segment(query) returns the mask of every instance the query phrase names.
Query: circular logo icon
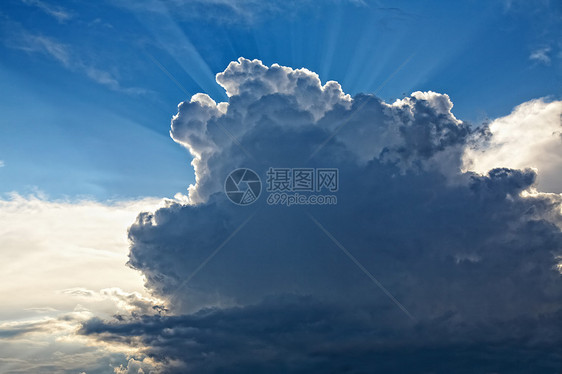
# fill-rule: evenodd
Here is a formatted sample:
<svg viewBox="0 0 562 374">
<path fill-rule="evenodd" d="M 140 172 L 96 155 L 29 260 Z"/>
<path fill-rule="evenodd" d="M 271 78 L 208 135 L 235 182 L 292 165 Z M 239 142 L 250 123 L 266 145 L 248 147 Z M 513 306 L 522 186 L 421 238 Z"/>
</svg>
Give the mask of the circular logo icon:
<svg viewBox="0 0 562 374">
<path fill-rule="evenodd" d="M 261 181 L 258 175 L 253 170 L 244 168 L 233 170 L 226 179 L 224 189 L 227 196 L 232 202 L 238 205 L 249 205 L 257 200 L 261 192 Z"/>
</svg>

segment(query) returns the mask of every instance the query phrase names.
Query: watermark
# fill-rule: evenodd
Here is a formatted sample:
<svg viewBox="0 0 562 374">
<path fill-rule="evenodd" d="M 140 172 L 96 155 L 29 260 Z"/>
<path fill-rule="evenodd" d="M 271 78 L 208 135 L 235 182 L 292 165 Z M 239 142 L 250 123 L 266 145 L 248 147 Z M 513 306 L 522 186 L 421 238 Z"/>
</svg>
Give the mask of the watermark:
<svg viewBox="0 0 562 374">
<path fill-rule="evenodd" d="M 284 205 L 288 206 L 297 205 L 333 205 L 337 204 L 337 196 L 333 195 L 305 195 L 297 193 L 290 194 L 277 192 L 275 193 L 271 193 L 267 198 L 267 203 L 270 205 Z"/>
<path fill-rule="evenodd" d="M 261 194 L 261 181 L 257 173 L 250 169 L 245 168 L 241 168 L 233 171 L 229 174 L 225 181 L 224 190 L 228 198 L 234 203 L 238 205 L 249 205 L 255 202 Z"/>
<path fill-rule="evenodd" d="M 330 192 L 337 192 L 339 188 L 339 169 L 333 168 L 276 168 L 270 167 L 267 173 L 267 192 L 320 192 L 326 190 Z"/>
<path fill-rule="evenodd" d="M 266 191 L 268 195 L 265 202 L 270 205 L 284 205 L 288 206 L 299 205 L 337 205 L 337 197 L 334 193 L 339 190 L 339 168 L 293 168 L 271 167 L 266 172 Z M 250 169 L 241 168 L 233 171 L 229 174 L 225 181 L 224 189 L 227 196 L 232 202 L 238 205 L 249 205 L 257 201 L 261 193 L 262 183 L 257 173 Z"/>
</svg>

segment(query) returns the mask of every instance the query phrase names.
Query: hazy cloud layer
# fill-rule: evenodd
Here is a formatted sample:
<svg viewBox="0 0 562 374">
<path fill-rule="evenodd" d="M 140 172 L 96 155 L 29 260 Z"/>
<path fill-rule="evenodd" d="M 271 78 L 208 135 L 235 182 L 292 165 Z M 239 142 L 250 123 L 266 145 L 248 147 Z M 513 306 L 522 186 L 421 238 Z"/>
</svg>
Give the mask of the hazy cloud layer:
<svg viewBox="0 0 562 374">
<path fill-rule="evenodd" d="M 76 288 L 97 290 L 110 288 L 115 286 L 134 291 L 142 291 L 142 282 L 138 272 L 122 268 L 127 260 L 127 244 L 126 229 L 140 209 L 153 209 L 160 206 L 161 199 L 148 199 L 110 204 L 105 204 L 89 201 L 73 202 L 51 201 L 35 196 L 26 197 L 14 194 L 10 199 L 0 201 L 0 245 L 5 260 L 0 265 L 0 291 L 6 297 L 0 308 L 0 319 L 9 319 L 13 317 L 12 312 L 23 318 L 19 311 L 23 308 L 44 307 L 66 310 L 74 308 L 77 300 L 72 300 L 59 291 Z"/>
<path fill-rule="evenodd" d="M 150 210 L 164 205 L 161 199 L 147 199 L 106 204 L 90 201 L 49 201 L 46 197 L 13 195 L 0 201 L 0 247 L 3 257 L 0 263 L 0 293 L 2 297 L 0 308 L 0 373 L 78 373 L 85 371 L 89 374 L 104 373 L 128 361 L 125 355 L 133 355 L 135 351 L 128 347 L 115 347 L 75 334 L 81 323 L 95 316 L 106 318 L 159 313 L 161 301 L 148 295 L 143 288 L 141 274 L 125 267 L 128 250 L 126 231 L 139 210 Z"/>
<path fill-rule="evenodd" d="M 370 95 L 347 96 L 336 82 L 321 83 L 319 77 L 306 69 L 295 70 L 277 65 L 266 67 L 260 61 L 240 59 L 217 76 L 217 82 L 226 89 L 230 102 L 218 104 L 202 93 L 180 104 L 172 122 L 171 137 L 191 152 L 197 180 L 189 190 L 190 204 L 172 204 L 153 213 L 141 213 L 128 232 L 132 244 L 129 265 L 144 272 L 147 287 L 168 303 L 171 313 L 106 321 L 94 318 L 83 324 L 81 333 L 103 341 L 136 346 L 159 365 L 142 369 L 169 372 L 356 372 L 499 372 L 554 371 L 561 366 L 562 281 L 558 265 L 562 254 L 561 195 L 533 191 L 537 175 L 534 170 L 505 168 L 534 166 L 524 161 L 516 165 L 494 164 L 510 145 L 499 138 L 503 127 L 527 128 L 520 112 L 533 105 L 541 122 L 532 138 L 549 136 L 551 115 L 561 103 L 539 101 L 524 104 L 493 126 L 474 130 L 451 114 L 453 104 L 446 94 L 416 92 L 391 104 Z M 340 169 L 340 187 L 336 206 L 270 207 L 263 198 L 248 208 L 233 205 L 221 189 L 230 170 L 249 166 L 263 177 L 269 167 L 335 167 Z M 353 263 L 313 220 L 317 221 L 342 245 L 405 307 L 411 319 Z M 487 156 L 488 163 L 480 168 L 481 174 L 460 171 L 477 143 L 478 157 Z M 141 364 L 136 358 L 118 372 L 137 371 Z M 189 278 L 215 249 L 221 249 L 193 278 Z M 531 149 L 526 154 L 531 162 L 536 154 Z"/>
</svg>

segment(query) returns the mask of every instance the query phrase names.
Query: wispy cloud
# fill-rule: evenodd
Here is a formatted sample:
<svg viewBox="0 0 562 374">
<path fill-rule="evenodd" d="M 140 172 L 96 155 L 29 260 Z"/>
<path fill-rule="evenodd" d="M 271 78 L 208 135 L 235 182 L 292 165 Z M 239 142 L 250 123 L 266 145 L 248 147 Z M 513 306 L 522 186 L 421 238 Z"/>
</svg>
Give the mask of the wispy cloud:
<svg viewBox="0 0 562 374">
<path fill-rule="evenodd" d="M 91 66 L 81 65 L 81 68 L 86 74 L 90 79 L 115 91 L 118 91 L 130 94 L 143 94 L 148 93 L 148 90 L 138 87 L 123 87 L 117 79 L 113 75 L 106 71 L 102 70 L 96 68 Z"/>
<path fill-rule="evenodd" d="M 0 160 L 0 168 L 5 166 L 5 162 L 2 160 Z"/>
<path fill-rule="evenodd" d="M 42 53 L 53 58 L 68 68 L 72 66 L 71 58 L 68 46 L 46 36 L 28 34 L 24 32 L 19 35 L 20 36 L 11 46 L 21 50 L 32 53 Z"/>
<path fill-rule="evenodd" d="M 549 54 L 551 52 L 551 48 L 549 47 L 543 47 L 538 49 L 537 49 L 532 52 L 529 57 L 531 60 L 536 61 L 545 65 L 550 65 L 551 61 Z"/>
<path fill-rule="evenodd" d="M 267 1 L 251 0 L 140 0 L 135 2 L 119 1 L 114 2 L 115 5 L 137 12 L 144 12 L 154 14 L 165 14 L 169 12 L 174 14 L 174 18 L 185 19 L 201 18 L 212 19 L 216 22 L 228 24 L 244 23 L 245 24 L 259 22 L 266 20 L 279 15 L 288 15 L 304 9 L 313 9 L 316 2 L 309 0 L 286 0 L 282 1 L 278 0 Z M 363 0 L 342 0 L 357 6 L 365 6 L 368 4 Z"/>
<path fill-rule="evenodd" d="M 66 68 L 72 71 L 84 74 L 93 81 L 114 91 L 130 94 L 145 94 L 150 91 L 139 87 L 127 87 L 122 85 L 114 74 L 102 69 L 98 68 L 90 63 L 86 62 L 68 45 L 63 43 L 56 39 L 41 35 L 33 34 L 20 27 L 16 32 L 12 31 L 11 36 L 6 44 L 9 47 L 25 51 L 29 53 L 36 53 L 45 55 L 57 61 Z"/>
<path fill-rule="evenodd" d="M 54 18 L 59 22 L 62 23 L 72 18 L 72 14 L 64 8 L 50 4 L 44 2 L 40 0 L 20 0 L 25 4 L 30 6 L 34 6 L 50 16 Z"/>
</svg>

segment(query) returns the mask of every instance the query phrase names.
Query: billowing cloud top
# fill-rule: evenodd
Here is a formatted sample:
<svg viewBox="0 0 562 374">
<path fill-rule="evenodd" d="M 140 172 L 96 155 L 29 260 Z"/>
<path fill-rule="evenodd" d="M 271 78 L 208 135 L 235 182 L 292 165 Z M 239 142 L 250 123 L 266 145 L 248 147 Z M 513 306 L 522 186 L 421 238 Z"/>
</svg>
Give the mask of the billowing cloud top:
<svg viewBox="0 0 562 374">
<path fill-rule="evenodd" d="M 216 77 L 229 96 L 228 103 L 218 103 L 201 93 L 180 104 L 172 121 L 171 138 L 191 151 L 197 183 L 189 188 L 189 204 L 173 204 L 154 213 L 141 213 L 128 232 L 132 244 L 129 264 L 145 274 L 148 287 L 159 297 L 168 300 L 172 314 L 117 321 L 91 320 L 83 326 L 81 333 L 144 346 L 146 354 L 165 372 L 275 372 L 405 372 L 416 366 L 416 372 L 523 372 L 555 369 L 561 358 L 562 281 L 558 265 L 562 253 L 561 196 L 535 191 L 536 170 L 499 168 L 490 161 L 480 175 L 466 170 L 468 150 L 482 152 L 486 144 L 494 144 L 495 127 L 474 129 L 451 114 L 453 105 L 448 95 L 418 91 L 408 97 L 389 104 L 372 95 L 347 96 L 337 82 L 322 84 L 316 73 L 241 58 Z M 341 170 L 337 206 L 269 207 L 263 198 L 247 208 L 233 205 L 221 191 L 226 175 L 235 168 L 250 167 L 263 178 L 268 167 L 329 167 Z M 542 102 L 548 112 L 541 115 L 560 117 L 561 102 Z M 493 158 L 493 147 L 487 149 L 486 157 Z M 532 160 L 518 165 L 532 167 Z M 133 359 L 130 368 L 141 367 Z"/>
<path fill-rule="evenodd" d="M 372 95 L 359 95 L 353 99 L 345 93 L 337 82 L 330 81 L 322 85 L 318 75 L 306 69 L 293 69 L 275 64 L 270 67 L 264 66 L 261 61 L 241 58 L 236 62 L 231 62 L 224 72 L 217 74 L 217 82 L 224 87 L 229 97 L 229 103 L 215 103 L 208 95 L 198 94 L 178 106 L 178 114 L 172 119 L 171 135 L 174 140 L 189 149 L 194 158 L 197 185 L 189 188 L 192 203 L 205 201 L 211 194 L 221 189 L 221 183 L 228 168 L 250 161 L 258 162 L 262 165 L 282 163 L 306 163 L 313 155 L 317 159 L 316 151 L 334 132 L 336 136 L 334 143 L 328 145 L 322 154 L 324 158 L 336 148 L 353 162 L 365 163 L 381 156 L 408 164 L 429 160 L 441 151 L 454 152 L 455 145 L 463 144 L 469 132 L 467 126 L 455 118 L 451 111 L 453 105 L 448 96 L 431 92 L 415 92 L 409 97 L 389 105 Z M 290 134 L 301 137 L 294 139 L 292 148 L 284 149 L 277 141 Z M 275 147 L 266 147 L 268 142 L 275 143 Z"/>
</svg>

